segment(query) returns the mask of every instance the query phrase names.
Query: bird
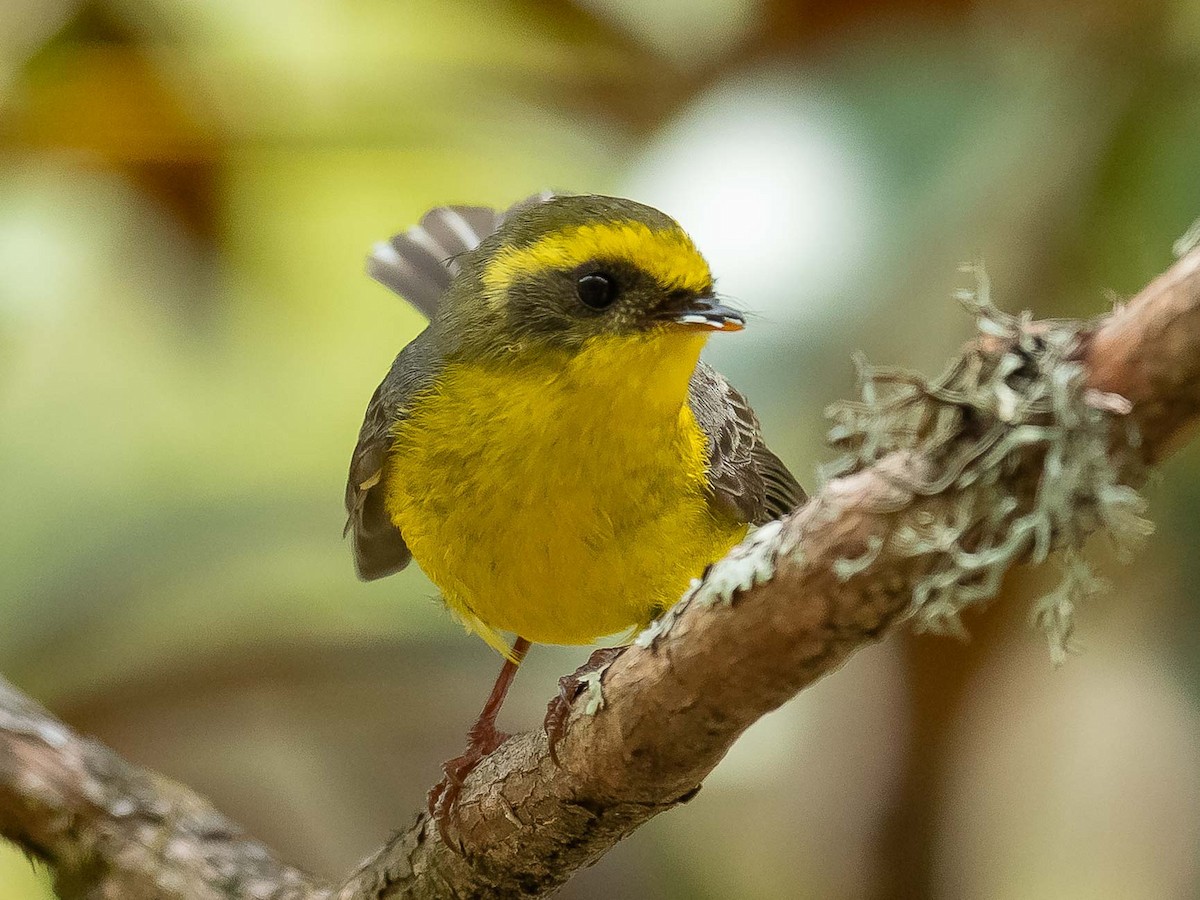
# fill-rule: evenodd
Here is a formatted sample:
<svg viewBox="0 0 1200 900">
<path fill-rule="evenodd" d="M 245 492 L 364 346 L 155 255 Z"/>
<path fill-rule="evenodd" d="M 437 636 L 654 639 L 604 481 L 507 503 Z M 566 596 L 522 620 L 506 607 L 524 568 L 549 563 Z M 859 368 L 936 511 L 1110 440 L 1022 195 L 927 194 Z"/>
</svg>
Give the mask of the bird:
<svg viewBox="0 0 1200 900">
<path fill-rule="evenodd" d="M 350 465 L 345 496 L 349 539 L 358 576 L 369 581 L 398 572 L 415 559 L 460 622 L 506 657 L 495 685 L 468 738 L 467 751 L 443 765 L 444 779 L 430 792 L 429 807 L 443 833 L 467 773 L 507 738 L 495 722 L 514 675 L 531 644 L 588 645 L 605 636 L 637 633 L 670 607 L 695 579 L 756 527 L 781 517 L 804 502 L 806 494 L 783 462 L 764 443 L 758 418 L 745 398 L 699 356 L 710 335 L 742 330 L 746 318 L 719 295 L 709 266 L 686 231 L 664 212 L 631 200 L 597 195 L 544 193 L 501 211 L 479 206 L 437 206 L 411 228 L 375 245 L 367 261 L 367 273 L 424 312 L 430 323 L 399 353 L 369 402 Z"/>
</svg>

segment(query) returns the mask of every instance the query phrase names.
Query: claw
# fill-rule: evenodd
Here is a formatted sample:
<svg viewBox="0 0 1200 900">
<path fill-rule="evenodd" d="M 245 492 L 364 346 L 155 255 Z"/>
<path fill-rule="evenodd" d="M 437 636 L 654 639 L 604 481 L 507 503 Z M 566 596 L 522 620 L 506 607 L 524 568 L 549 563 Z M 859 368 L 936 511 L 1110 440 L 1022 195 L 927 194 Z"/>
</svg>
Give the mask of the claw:
<svg viewBox="0 0 1200 900">
<path fill-rule="evenodd" d="M 478 723 L 468 734 L 469 743 L 465 753 L 442 764 L 444 778 L 430 790 L 427 800 L 429 813 L 437 828 L 442 841 L 451 849 L 463 855 L 464 849 L 460 839 L 451 840 L 451 824 L 457 831 L 456 808 L 466 779 L 482 760 L 496 750 L 508 739 L 509 735 L 496 729 L 488 723 Z"/>
<path fill-rule="evenodd" d="M 604 672 L 626 648 L 619 646 L 596 649 L 587 662 L 573 673 L 559 678 L 559 693 L 548 705 L 543 725 L 548 738 L 548 753 L 557 767 L 561 765 L 557 752 L 558 744 L 565 735 L 568 720 L 573 702 L 585 692 L 598 694 L 589 704 L 587 714 L 592 715 L 603 706 L 600 681 Z"/>
<path fill-rule="evenodd" d="M 518 637 L 514 643 L 511 654 L 502 667 L 491 693 L 478 719 L 468 732 L 468 745 L 465 753 L 443 764 L 444 777 L 429 793 L 427 799 L 429 813 L 443 842 L 450 848 L 461 855 L 466 853 L 460 838 L 452 841 L 450 837 L 450 827 L 465 780 L 481 760 L 493 752 L 507 740 L 509 735 L 496 729 L 496 719 L 515 674 L 530 645 L 528 640 Z"/>
</svg>

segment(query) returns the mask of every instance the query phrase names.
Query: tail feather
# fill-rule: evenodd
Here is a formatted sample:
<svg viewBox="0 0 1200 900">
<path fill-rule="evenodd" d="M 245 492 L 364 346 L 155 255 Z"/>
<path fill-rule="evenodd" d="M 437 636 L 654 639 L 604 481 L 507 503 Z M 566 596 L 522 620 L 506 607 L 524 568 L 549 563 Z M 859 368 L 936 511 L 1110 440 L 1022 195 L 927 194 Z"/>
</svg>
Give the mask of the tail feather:
<svg viewBox="0 0 1200 900">
<path fill-rule="evenodd" d="M 435 208 L 426 214 L 417 225 L 375 245 L 367 260 L 367 274 L 403 297 L 428 317 L 433 318 L 439 300 L 459 270 L 456 257 L 476 247 L 496 226 L 499 217 L 494 210 L 484 207 L 447 206 Z"/>
<path fill-rule="evenodd" d="M 454 276 L 459 273 L 458 257 L 464 252 L 474 249 L 478 244 L 495 230 L 499 223 L 499 216 L 493 209 L 482 207 L 445 207 L 438 210 L 444 214 L 438 217 L 427 216 L 422 221 L 422 225 L 434 240 L 444 248 L 459 247 L 448 259 L 447 267 Z"/>
<path fill-rule="evenodd" d="M 367 259 L 366 268 L 368 275 L 398 294 L 431 319 L 435 316 L 438 302 L 460 270 L 459 256 L 474 249 L 508 217 L 530 206 L 552 199 L 554 193 L 546 191 L 524 200 L 503 212 L 480 206 L 445 206 L 432 209 L 413 227 L 375 245 Z"/>
</svg>

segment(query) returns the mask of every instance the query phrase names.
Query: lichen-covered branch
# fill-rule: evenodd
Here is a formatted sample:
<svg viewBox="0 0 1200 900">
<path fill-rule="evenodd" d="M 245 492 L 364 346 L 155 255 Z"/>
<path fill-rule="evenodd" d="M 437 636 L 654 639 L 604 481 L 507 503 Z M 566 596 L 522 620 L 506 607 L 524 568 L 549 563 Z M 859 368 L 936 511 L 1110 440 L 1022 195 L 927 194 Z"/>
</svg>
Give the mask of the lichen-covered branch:
<svg viewBox="0 0 1200 900">
<path fill-rule="evenodd" d="M 1123 308 L 1095 323 L 1039 322 L 999 314 L 987 301 L 986 283 L 970 297 L 982 334 L 934 381 L 861 364 L 862 398 L 833 409 L 832 443 L 842 453 L 809 504 L 786 520 L 759 530 L 711 571 L 671 612 L 616 658 L 580 681 L 554 762 L 540 729 L 517 735 L 473 771 L 462 792 L 453 848 L 446 846 L 423 813 L 338 888 L 323 887 L 280 865 L 186 790 L 120 764 L 106 750 L 78 740 L 14 694 L 1 695 L 0 742 L 0 830 L 58 868 L 65 894 L 83 897 L 86 879 L 121 877 L 122 893 L 86 896 L 364 898 L 545 896 L 655 814 L 689 799 L 743 730 L 907 616 L 922 627 L 955 629 L 962 609 L 990 598 L 1007 568 L 1060 550 L 1066 562 L 1063 584 L 1035 606 L 1056 658 L 1067 652 L 1075 607 L 1096 584 L 1078 550 L 1089 533 L 1104 531 L 1126 550 L 1147 532 L 1137 488 L 1147 467 L 1164 457 L 1200 413 L 1200 249 L 1192 251 Z M 156 865 L 172 874 L 157 881 Z"/>
</svg>

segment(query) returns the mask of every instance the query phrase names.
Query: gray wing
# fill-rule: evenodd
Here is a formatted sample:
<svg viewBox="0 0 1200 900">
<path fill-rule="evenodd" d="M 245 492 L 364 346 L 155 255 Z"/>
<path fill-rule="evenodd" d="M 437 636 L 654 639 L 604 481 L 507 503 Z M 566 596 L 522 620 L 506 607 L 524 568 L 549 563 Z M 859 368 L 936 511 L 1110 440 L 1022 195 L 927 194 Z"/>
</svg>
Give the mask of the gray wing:
<svg viewBox="0 0 1200 900">
<path fill-rule="evenodd" d="M 708 477 L 716 502 L 741 521 L 760 526 L 791 512 L 807 500 L 805 492 L 783 463 L 763 442 L 759 421 L 745 398 L 717 372 L 702 361 L 693 374 L 689 388 L 689 404 L 707 438 L 709 454 Z"/>
<path fill-rule="evenodd" d="M 432 386 L 442 365 L 428 328 L 402 350 L 369 402 L 351 462 L 345 496 L 345 503 L 348 516 L 345 532 L 351 535 L 356 572 L 364 580 L 373 580 L 401 570 L 411 561 L 411 554 L 398 528 L 393 524 L 385 508 L 382 480 L 396 424 L 408 416 L 413 397 Z"/>
</svg>

